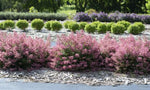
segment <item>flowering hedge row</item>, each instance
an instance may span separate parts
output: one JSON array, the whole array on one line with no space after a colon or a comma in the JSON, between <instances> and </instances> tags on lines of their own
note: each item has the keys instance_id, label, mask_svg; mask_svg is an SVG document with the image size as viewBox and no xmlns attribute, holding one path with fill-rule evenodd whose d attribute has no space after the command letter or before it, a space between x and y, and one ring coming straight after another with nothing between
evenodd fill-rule
<instances>
[{"instance_id":1,"label":"flowering hedge row","mask_svg":"<svg viewBox=\"0 0 150 90\"><path fill-rule=\"evenodd\" d=\"M120 38L119 42L115 39L113 39L107 32L106 36L98 41L93 38L90 35L86 34L82 31L83 32L78 32L75 34L70 34L69 36L63 35L58 38L57 45L53 48L51 52L52 58L50 63L50 67L56 70L78 71L83 70L98 70L96 69L104 70L115 71L123 73L146 74L150 73L150 47L150 42L146 39L142 39L134 40L136 39L132 36L131 36L127 38Z\"/></svg>"},{"instance_id":2,"label":"flowering hedge row","mask_svg":"<svg viewBox=\"0 0 150 90\"><path fill-rule=\"evenodd\" d=\"M68 35L64 35L59 36L57 41L57 45L52 48L50 48L50 42L48 41L44 42L44 40L38 38L34 39L30 37L28 37L24 34L18 34L16 33L12 34L0 33L0 66L2 69L19 70L28 70L37 69L42 67L46 67L51 68L57 70L73 71L88 70L103 70L114 71L124 73L146 74L150 74L150 41L145 38L143 40L142 38L137 40L132 36L131 36L127 38L120 38L119 41L113 38L107 33L105 37L97 41L94 37L93 39L92 36L81 31L82 32L77 32L76 34L72 33Z\"/></svg>"},{"instance_id":3,"label":"flowering hedge row","mask_svg":"<svg viewBox=\"0 0 150 90\"><path fill-rule=\"evenodd\" d=\"M93 13L89 15L87 13L82 12L78 13L77 13L74 18L75 20L79 22L82 21L96 21L96 20L104 22L116 21L115 22L117 21L124 20L131 22L141 22L145 23L150 24L150 15L141 15L133 13L123 13L117 12L108 14L103 12L97 13Z\"/></svg>"},{"instance_id":4,"label":"flowering hedge row","mask_svg":"<svg viewBox=\"0 0 150 90\"><path fill-rule=\"evenodd\" d=\"M2 33L1 31L0 36L0 66L2 69L19 70L28 70L37 69L43 67L47 67L47 64L50 60L50 52L49 54L50 47L50 43L49 41L43 42L45 41L39 38L36 38L34 39L30 37L28 37L24 34L18 34L16 33L12 34Z\"/></svg>"}]
</instances>

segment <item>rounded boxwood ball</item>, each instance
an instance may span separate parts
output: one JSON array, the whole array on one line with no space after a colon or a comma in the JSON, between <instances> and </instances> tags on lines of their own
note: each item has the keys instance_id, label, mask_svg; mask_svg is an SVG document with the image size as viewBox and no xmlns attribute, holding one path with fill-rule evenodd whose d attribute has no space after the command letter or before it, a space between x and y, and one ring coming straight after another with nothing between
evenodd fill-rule
<instances>
[{"instance_id":1,"label":"rounded boxwood ball","mask_svg":"<svg viewBox=\"0 0 150 90\"><path fill-rule=\"evenodd\" d=\"M121 24L125 26L125 30L127 30L127 28L132 24L130 22L124 20L116 22L119 24Z\"/></svg>"},{"instance_id":2,"label":"rounded boxwood ball","mask_svg":"<svg viewBox=\"0 0 150 90\"><path fill-rule=\"evenodd\" d=\"M116 24L113 22L108 23L106 24L107 30L105 31L111 31L111 28L113 24Z\"/></svg>"},{"instance_id":3,"label":"rounded boxwood ball","mask_svg":"<svg viewBox=\"0 0 150 90\"><path fill-rule=\"evenodd\" d=\"M27 20L19 20L16 24L17 27L23 30L25 30L28 26L29 24Z\"/></svg>"},{"instance_id":4,"label":"rounded boxwood ball","mask_svg":"<svg viewBox=\"0 0 150 90\"><path fill-rule=\"evenodd\" d=\"M79 25L79 29L84 29L85 27L88 23L86 22L80 22Z\"/></svg>"},{"instance_id":5,"label":"rounded boxwood ball","mask_svg":"<svg viewBox=\"0 0 150 90\"><path fill-rule=\"evenodd\" d=\"M85 27L85 31L89 33L94 33L96 30L96 25L92 24L87 24Z\"/></svg>"},{"instance_id":6,"label":"rounded boxwood ball","mask_svg":"<svg viewBox=\"0 0 150 90\"><path fill-rule=\"evenodd\" d=\"M138 26L139 26L139 31L141 32L145 30L145 25L141 22L135 22L134 24Z\"/></svg>"},{"instance_id":7,"label":"rounded boxwood ball","mask_svg":"<svg viewBox=\"0 0 150 90\"><path fill-rule=\"evenodd\" d=\"M74 32L77 30L79 30L79 24L75 22L71 22L69 25L69 29Z\"/></svg>"},{"instance_id":8,"label":"rounded boxwood ball","mask_svg":"<svg viewBox=\"0 0 150 90\"><path fill-rule=\"evenodd\" d=\"M32 19L31 26L31 27L37 30L41 30L42 29L44 25L44 21L41 19L34 19L33 21Z\"/></svg>"},{"instance_id":9,"label":"rounded boxwood ball","mask_svg":"<svg viewBox=\"0 0 150 90\"><path fill-rule=\"evenodd\" d=\"M46 22L44 27L48 30L49 30L53 29L51 27L51 23L54 21L48 21Z\"/></svg>"},{"instance_id":10,"label":"rounded boxwood ball","mask_svg":"<svg viewBox=\"0 0 150 90\"><path fill-rule=\"evenodd\" d=\"M57 32L58 31L62 29L62 24L61 23L57 21L53 21L51 24L51 26L52 30Z\"/></svg>"},{"instance_id":11,"label":"rounded boxwood ball","mask_svg":"<svg viewBox=\"0 0 150 90\"><path fill-rule=\"evenodd\" d=\"M97 30L98 33L106 33L107 28L105 23L102 23L98 25Z\"/></svg>"},{"instance_id":12,"label":"rounded boxwood ball","mask_svg":"<svg viewBox=\"0 0 150 90\"><path fill-rule=\"evenodd\" d=\"M127 32L128 30L128 33L136 35L141 33L140 28L138 25L134 24L133 24L129 26Z\"/></svg>"},{"instance_id":13,"label":"rounded boxwood ball","mask_svg":"<svg viewBox=\"0 0 150 90\"><path fill-rule=\"evenodd\" d=\"M111 28L111 33L118 34L123 34L125 30L125 26L121 24L113 24L113 26Z\"/></svg>"},{"instance_id":14,"label":"rounded boxwood ball","mask_svg":"<svg viewBox=\"0 0 150 90\"><path fill-rule=\"evenodd\" d=\"M8 20L4 21L4 28L7 29L11 29L15 27L15 22L11 20Z\"/></svg>"}]
</instances>

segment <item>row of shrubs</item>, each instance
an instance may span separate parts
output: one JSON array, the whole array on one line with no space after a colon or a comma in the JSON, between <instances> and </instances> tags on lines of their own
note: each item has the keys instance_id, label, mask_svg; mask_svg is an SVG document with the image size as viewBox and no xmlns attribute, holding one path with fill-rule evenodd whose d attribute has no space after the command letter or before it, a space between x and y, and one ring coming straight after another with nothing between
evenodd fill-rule
<instances>
[{"instance_id":1,"label":"row of shrubs","mask_svg":"<svg viewBox=\"0 0 150 90\"><path fill-rule=\"evenodd\" d=\"M78 24L77 22L73 21L67 21L64 23L64 27L67 29L69 29L74 32L77 30L81 30L82 29L89 33L95 33L93 32L103 33L107 33L105 32L110 31L112 33L117 34L121 34L125 32L127 29L128 33L135 34L139 34L143 31L145 30L145 26L140 22L136 22L133 24L129 23L131 22L125 21L119 21L116 23L113 22L109 23L102 23L98 21L93 22L89 24L86 22L81 22ZM57 21L49 21L45 23L45 28L49 30L56 31L56 32L62 29L63 25L59 22ZM44 21L41 19L34 19L31 23L31 27L37 30L41 30L44 26ZM7 20L5 21L0 23L0 29L10 29L15 27L15 22L11 20ZM25 31L25 29L29 26L28 21L24 20L19 20L18 22L17 20L16 26L21 29Z\"/></svg>"},{"instance_id":2,"label":"row of shrubs","mask_svg":"<svg viewBox=\"0 0 150 90\"><path fill-rule=\"evenodd\" d=\"M77 13L74 18L77 22L86 21L86 22L89 21L94 21L109 22L114 22L124 20L131 22L142 22L148 24L150 24L150 15L141 15L133 13L123 13L117 12L108 14L103 12L98 13L94 13L88 14L89 13L79 12L81 13Z\"/></svg>"},{"instance_id":3,"label":"row of shrubs","mask_svg":"<svg viewBox=\"0 0 150 90\"><path fill-rule=\"evenodd\" d=\"M45 24L45 28L49 30L60 31L58 30L62 29L62 24L61 23L57 21L52 21L54 20L50 21L49 21L44 24L44 21L41 19L34 19L33 21L32 19L31 26L32 28L40 31L44 26ZM15 26L15 25L19 28L25 31L26 31L26 27L27 29L29 25L29 22L26 20L18 20L16 23L12 20L6 20L0 23L0 29L5 30L6 29L10 30L16 27Z\"/></svg>"},{"instance_id":4,"label":"row of shrubs","mask_svg":"<svg viewBox=\"0 0 150 90\"><path fill-rule=\"evenodd\" d=\"M50 48L50 43L48 38L46 42L45 41L39 38L34 39L28 36L28 38L25 34L21 34L13 33L15 34L0 33L0 66L2 69L17 70L29 70L38 69L44 67L50 68L55 70L66 71L71 71L92 70L105 70L118 72L123 73L147 74L149 74L150 72L150 41L146 39L140 39L136 40L133 36L131 36L127 38L120 38L119 41L113 38L107 33L105 37L101 39L97 40L90 35L85 33L83 31L79 32L75 33L77 34L72 33L68 35L62 34L64 35L58 36L56 47Z\"/></svg>"},{"instance_id":5,"label":"row of shrubs","mask_svg":"<svg viewBox=\"0 0 150 90\"><path fill-rule=\"evenodd\" d=\"M32 20L38 18L45 20L62 20L60 21L66 20L68 16L66 14L52 13L26 13L12 12L0 12L0 20L17 20L21 19Z\"/></svg>"},{"instance_id":6,"label":"row of shrubs","mask_svg":"<svg viewBox=\"0 0 150 90\"><path fill-rule=\"evenodd\" d=\"M115 34L122 34L127 30L128 33L133 34L139 34L145 30L145 28L144 24L140 22L136 22L132 24L130 22L126 21L118 21L117 23L113 22L107 23L102 23L98 21L95 21L91 23L84 22L80 22L79 25L77 22L73 21L66 21L64 24L65 28L68 29L72 30L74 32L77 30L82 30L80 29L84 30L89 33L93 33L95 32L102 33L106 33L108 31Z\"/></svg>"}]
</instances>

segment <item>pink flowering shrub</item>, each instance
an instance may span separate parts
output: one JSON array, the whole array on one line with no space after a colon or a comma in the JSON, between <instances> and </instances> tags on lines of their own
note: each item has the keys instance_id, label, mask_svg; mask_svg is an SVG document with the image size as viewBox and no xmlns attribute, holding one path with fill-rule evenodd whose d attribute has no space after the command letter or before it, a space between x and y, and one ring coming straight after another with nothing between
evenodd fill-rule
<instances>
[{"instance_id":1,"label":"pink flowering shrub","mask_svg":"<svg viewBox=\"0 0 150 90\"><path fill-rule=\"evenodd\" d=\"M100 54L102 55L100 55L103 59L103 60L101 64L102 65L101 68L105 70L114 71L115 69L115 63L112 58L113 54L115 53L117 48L118 48L118 43L115 38L114 40L109 34L108 32L105 37L102 39L100 39L99 44Z\"/></svg>"},{"instance_id":2,"label":"pink flowering shrub","mask_svg":"<svg viewBox=\"0 0 150 90\"><path fill-rule=\"evenodd\" d=\"M119 43L119 47L116 49L116 53L112 57L116 64L116 68L118 72L125 73L130 73L141 74L145 74L150 73L150 41L146 40L147 39L141 40L143 39L134 40L136 39L132 36L131 36L127 38L124 38L120 39Z\"/></svg>"},{"instance_id":3,"label":"pink flowering shrub","mask_svg":"<svg viewBox=\"0 0 150 90\"><path fill-rule=\"evenodd\" d=\"M101 60L100 56L98 43L95 38L92 38L92 36L86 34L82 31L80 32L75 33L77 34L71 33L69 36L63 35L59 37L58 38L57 42L57 46L54 47L51 53L52 56L53 54L53 59L51 60L50 67L56 70L67 70L71 71L84 70L95 69L99 66L100 66Z\"/></svg>"},{"instance_id":4,"label":"pink flowering shrub","mask_svg":"<svg viewBox=\"0 0 150 90\"><path fill-rule=\"evenodd\" d=\"M50 42L48 41L45 42L44 40L38 38L34 39L28 36L28 38L25 34L21 34L13 33L15 34L0 33L0 66L2 69L19 70L28 70L37 69L42 67L46 67L47 64L50 60L49 55L51 54L49 53L50 47Z\"/></svg>"}]
</instances>

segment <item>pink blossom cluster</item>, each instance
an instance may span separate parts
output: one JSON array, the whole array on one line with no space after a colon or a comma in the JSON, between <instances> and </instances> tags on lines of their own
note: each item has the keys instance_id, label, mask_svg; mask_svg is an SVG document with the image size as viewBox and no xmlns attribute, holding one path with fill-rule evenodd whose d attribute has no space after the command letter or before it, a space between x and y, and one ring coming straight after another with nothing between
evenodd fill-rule
<instances>
[{"instance_id":1,"label":"pink blossom cluster","mask_svg":"<svg viewBox=\"0 0 150 90\"><path fill-rule=\"evenodd\" d=\"M51 51L52 58L50 64L49 62L49 67L50 67L56 70L67 70L71 71L78 70L88 70L92 69L93 70L97 69L104 70L115 71L123 73L132 73L141 74L150 73L150 42L146 39L140 39L136 40L133 36L131 36L127 38L120 38L119 41L113 38L107 33L105 37L97 41L96 39L91 36L82 31L80 32L75 33L77 34L72 33L69 35L63 35L58 37L57 44Z\"/></svg>"},{"instance_id":2,"label":"pink blossom cluster","mask_svg":"<svg viewBox=\"0 0 150 90\"><path fill-rule=\"evenodd\" d=\"M80 32L75 33L77 34L71 33L68 37L67 35L63 35L58 37L57 44L53 49L51 53L52 56L53 54L53 59L51 60L50 67L56 70L66 70L73 71L85 70L93 69L93 70L100 66L101 60L102 60L100 56L99 55L99 45L95 38L92 38L92 36L86 34L82 31Z\"/></svg>"},{"instance_id":3,"label":"pink blossom cluster","mask_svg":"<svg viewBox=\"0 0 150 90\"><path fill-rule=\"evenodd\" d=\"M142 38L136 39L132 36L131 36L127 38L120 38L119 41L113 38L107 33L105 37L101 39L97 40L90 35L85 33L83 32L85 31L78 31L80 32L76 32L76 34L72 33L68 35L62 34L64 35L58 36L57 45L52 48L50 48L50 42L47 40L46 42L43 40L39 38L34 39L29 36L24 35L26 34L21 34L13 33L15 34L0 33L0 66L2 69L19 70L28 70L37 69L43 67L48 67L57 70L77 71L84 70L98 70L96 69L102 70L115 71L123 73L147 74L150 73L150 41L145 38Z\"/></svg>"},{"instance_id":4,"label":"pink blossom cluster","mask_svg":"<svg viewBox=\"0 0 150 90\"><path fill-rule=\"evenodd\" d=\"M37 69L42 67L46 67L48 62L50 61L50 52L49 54L50 47L50 43L47 39L46 43L43 39L37 38L34 39L29 36L27 36L24 34L17 34L16 32L13 34L9 34L0 32L0 66L2 69L19 70L28 70Z\"/></svg>"},{"instance_id":5,"label":"pink blossom cluster","mask_svg":"<svg viewBox=\"0 0 150 90\"><path fill-rule=\"evenodd\" d=\"M140 37L137 41L133 36L131 36L127 38L121 38L118 44L120 46L116 49L116 53L112 56L112 58L115 62L116 66L116 71L123 73L129 73L142 74L146 74L150 73L150 41L148 41L148 40L144 38L143 41Z\"/></svg>"}]
</instances>

